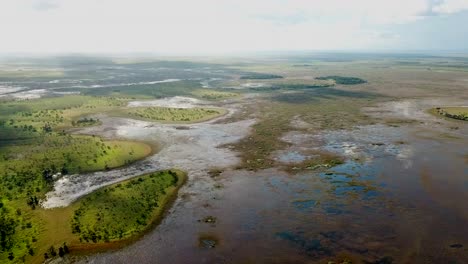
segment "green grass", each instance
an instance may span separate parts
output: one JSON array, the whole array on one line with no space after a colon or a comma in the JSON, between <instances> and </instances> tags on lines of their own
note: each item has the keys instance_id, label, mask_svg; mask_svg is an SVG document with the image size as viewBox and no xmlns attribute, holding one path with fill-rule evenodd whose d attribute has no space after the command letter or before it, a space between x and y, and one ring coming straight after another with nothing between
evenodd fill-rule
<instances>
[{"instance_id":1,"label":"green grass","mask_svg":"<svg viewBox=\"0 0 468 264\"><path fill-rule=\"evenodd\" d=\"M117 116L121 116L144 120L153 121L178 122L198 122L208 120L216 117L221 115L225 113L225 111L221 109L195 108L177 108L155 107L137 107L135 108L129 108L112 113L112 115Z\"/></svg>"},{"instance_id":2,"label":"green grass","mask_svg":"<svg viewBox=\"0 0 468 264\"><path fill-rule=\"evenodd\" d=\"M430 112L439 115L449 118L454 119L466 121L468 121L468 107L438 107L440 108L431 109Z\"/></svg>"},{"instance_id":3,"label":"green grass","mask_svg":"<svg viewBox=\"0 0 468 264\"><path fill-rule=\"evenodd\" d=\"M74 233L79 234L80 240L84 243L91 242L95 243L100 242L108 242L125 239L140 233L160 217L166 204L170 198L184 182L185 176L183 172L170 170L168 171L156 172L103 188L95 192L80 200L78 208L75 210L72 222L72 229Z\"/></svg>"},{"instance_id":4,"label":"green grass","mask_svg":"<svg viewBox=\"0 0 468 264\"><path fill-rule=\"evenodd\" d=\"M45 125L49 126L52 130L60 131L72 127L72 122L81 120L83 116L113 110L117 108L125 106L129 100L128 98L96 97L71 95L71 96L48 98L20 101L12 101L0 104L0 145L9 140L34 138L39 137L43 134Z\"/></svg>"}]
</instances>

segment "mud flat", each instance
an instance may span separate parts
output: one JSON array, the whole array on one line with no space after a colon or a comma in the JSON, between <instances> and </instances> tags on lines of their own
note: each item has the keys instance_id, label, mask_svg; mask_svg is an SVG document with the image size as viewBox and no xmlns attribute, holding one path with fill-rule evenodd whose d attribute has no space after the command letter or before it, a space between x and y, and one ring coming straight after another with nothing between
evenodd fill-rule
<instances>
[{"instance_id":1,"label":"mud flat","mask_svg":"<svg viewBox=\"0 0 468 264\"><path fill-rule=\"evenodd\" d=\"M219 148L219 146L237 141L247 135L250 127L255 121L247 120L224 124L213 124L218 119L196 124L185 125L183 130L180 125L161 124L120 118L114 118L102 116L100 118L102 125L98 127L91 127L75 130L75 133L97 135L109 138L123 138L153 142L160 146L160 151L154 155L142 161L122 169L85 174L66 176L55 182L54 191L47 193L47 198L42 205L46 208L61 207L66 206L80 197L104 186L133 177L137 175L154 171L175 168L183 170L189 173L189 178L194 178L213 167L227 167L235 165L238 161L237 154L228 149Z\"/></svg>"}]
</instances>

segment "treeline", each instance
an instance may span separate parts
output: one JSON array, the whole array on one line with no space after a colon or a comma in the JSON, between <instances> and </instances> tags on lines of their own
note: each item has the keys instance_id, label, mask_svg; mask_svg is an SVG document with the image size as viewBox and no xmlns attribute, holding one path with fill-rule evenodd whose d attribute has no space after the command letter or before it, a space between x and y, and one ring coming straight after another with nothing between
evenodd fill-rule
<instances>
[{"instance_id":1,"label":"treeline","mask_svg":"<svg viewBox=\"0 0 468 264\"><path fill-rule=\"evenodd\" d=\"M72 121L72 126L87 126L96 124L100 122L100 120L99 119L89 118L82 118L76 121Z\"/></svg>"}]
</instances>

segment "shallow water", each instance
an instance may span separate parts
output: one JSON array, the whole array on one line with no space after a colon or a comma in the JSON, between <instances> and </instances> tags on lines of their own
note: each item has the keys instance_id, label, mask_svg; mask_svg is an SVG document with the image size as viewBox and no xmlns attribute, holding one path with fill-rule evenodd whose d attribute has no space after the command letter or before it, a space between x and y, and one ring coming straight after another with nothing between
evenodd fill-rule
<instances>
[{"instance_id":1,"label":"shallow water","mask_svg":"<svg viewBox=\"0 0 468 264\"><path fill-rule=\"evenodd\" d=\"M100 254L84 258L82 262L99 263L318 263L336 260L336 256L345 256L359 263L462 263L468 263L468 167L466 159L468 142L468 125L458 123L458 130L451 130L452 122L429 118L422 123L418 122L399 126L375 125L359 127L348 131L326 131L316 134L294 131L285 137L293 144L289 155L283 152L277 154L286 156L285 162L299 162L305 150L317 148L341 154L348 158L346 163L321 172L307 171L293 175L273 169L256 172L238 171L227 171L215 179L210 177L202 170L191 176L189 183L180 190L179 197L162 223L139 241L119 251ZM215 247L202 247L199 242L201 237L217 238ZM199 220L212 215L218 219L214 225ZM138 129L130 134L134 137L144 136L148 131ZM209 144L210 138L216 138L216 134L209 134L203 144ZM187 164L187 160L182 159L180 165ZM218 153L210 153L214 159ZM425 113L418 112L419 117Z\"/></svg>"}]
</instances>

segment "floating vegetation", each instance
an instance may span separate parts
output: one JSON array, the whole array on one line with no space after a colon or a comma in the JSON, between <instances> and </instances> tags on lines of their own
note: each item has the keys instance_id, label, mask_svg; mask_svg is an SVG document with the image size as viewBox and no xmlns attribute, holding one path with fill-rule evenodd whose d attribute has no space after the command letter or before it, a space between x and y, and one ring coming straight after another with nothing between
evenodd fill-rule
<instances>
[{"instance_id":1,"label":"floating vegetation","mask_svg":"<svg viewBox=\"0 0 468 264\"><path fill-rule=\"evenodd\" d=\"M216 236L208 234L201 234L198 239L198 243L199 247L208 249L212 249L218 246L219 244L219 240Z\"/></svg>"}]
</instances>

